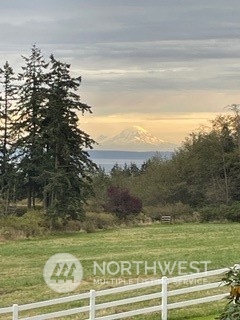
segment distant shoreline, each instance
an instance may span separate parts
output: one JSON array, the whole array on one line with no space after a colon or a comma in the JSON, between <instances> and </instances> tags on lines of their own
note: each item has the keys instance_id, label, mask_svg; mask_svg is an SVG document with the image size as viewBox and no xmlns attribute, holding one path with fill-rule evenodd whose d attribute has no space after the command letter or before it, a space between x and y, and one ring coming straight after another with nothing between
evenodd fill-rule
<instances>
[{"instance_id":1,"label":"distant shoreline","mask_svg":"<svg viewBox=\"0 0 240 320\"><path fill-rule=\"evenodd\" d=\"M108 158L112 158L116 159L125 157L129 159L134 156L136 158L142 159L143 158L148 157L150 158L154 156L165 156L171 158L174 152L172 151L132 151L112 150L96 150L92 149L94 150L88 150L90 157L99 158Z\"/></svg>"},{"instance_id":2,"label":"distant shoreline","mask_svg":"<svg viewBox=\"0 0 240 320\"><path fill-rule=\"evenodd\" d=\"M157 156L161 157L167 160L172 158L174 152L170 151L134 151L104 150L88 150L89 155L92 161L103 168L108 172L112 169L113 166L117 164L121 167L124 167L125 164L129 165L132 163L136 164L140 168L143 164L145 162L152 158L152 157Z\"/></svg>"}]
</instances>

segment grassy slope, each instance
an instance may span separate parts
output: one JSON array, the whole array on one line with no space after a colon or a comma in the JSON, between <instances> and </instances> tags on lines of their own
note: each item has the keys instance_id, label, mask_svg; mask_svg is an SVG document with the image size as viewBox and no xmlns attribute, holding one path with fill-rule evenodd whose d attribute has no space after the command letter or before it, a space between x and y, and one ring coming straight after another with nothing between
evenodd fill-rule
<instances>
[{"instance_id":1,"label":"grassy slope","mask_svg":"<svg viewBox=\"0 0 240 320\"><path fill-rule=\"evenodd\" d=\"M98 290L104 287L94 284L93 261L100 263L104 261L147 261L150 266L152 261L212 261L208 268L213 269L231 266L239 261L239 224L195 224L173 225L155 225L98 232L90 234L82 233L59 235L36 239L4 242L0 244L1 267L0 290L1 298L0 307L12 305L14 303L22 304L61 296L53 292L45 285L42 275L43 268L45 263L51 255L64 252L74 254L81 262L84 269L84 277L82 283L76 292L84 292L92 288ZM201 316L218 312L221 308L217 303L212 306L202 306L180 310L171 311L170 319L193 319L193 317ZM148 319L159 319L159 316L150 316ZM201 320L215 319L213 317L205 317ZM136 319L147 319L145 315ZM130 277L134 278L134 274Z\"/></svg>"}]
</instances>

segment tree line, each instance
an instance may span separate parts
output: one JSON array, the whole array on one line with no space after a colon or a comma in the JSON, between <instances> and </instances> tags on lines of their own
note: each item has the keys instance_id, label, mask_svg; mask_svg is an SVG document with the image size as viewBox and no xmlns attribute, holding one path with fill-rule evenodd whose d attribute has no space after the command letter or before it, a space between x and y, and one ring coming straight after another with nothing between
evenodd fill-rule
<instances>
[{"instance_id":1,"label":"tree line","mask_svg":"<svg viewBox=\"0 0 240 320\"><path fill-rule=\"evenodd\" d=\"M81 83L81 77L72 77L70 71L70 64L57 60L52 53L46 62L39 48L34 45L29 56L23 58L23 66L17 75L7 61L0 70L0 81L1 85L0 106L0 188L1 213L8 214L14 203L21 199L27 199L28 209L35 208L37 199L41 201L46 212L53 218L57 216L76 219L81 217L83 213L83 205L91 190L91 176L96 167L90 159L86 150L92 148L94 141L90 136L79 128L79 115L92 112L90 106L81 102L78 90Z\"/></svg>"},{"instance_id":2,"label":"tree line","mask_svg":"<svg viewBox=\"0 0 240 320\"><path fill-rule=\"evenodd\" d=\"M115 165L109 175L102 170L94 177L94 188L96 196L92 201L92 209L99 207L109 199L109 187L115 186L123 190L127 190L134 196L139 198L142 202L144 208L150 208L153 212L155 207L161 213L161 208L172 207L174 216L174 208L181 208L190 214L197 211L201 212L204 220L211 220L225 218L236 221L240 221L240 105L231 105L229 114L219 115L210 122L208 127L202 128L190 134L183 142L181 146L174 153L171 159L165 159L158 155L150 159L139 168L134 164L122 166Z\"/></svg>"}]
</instances>

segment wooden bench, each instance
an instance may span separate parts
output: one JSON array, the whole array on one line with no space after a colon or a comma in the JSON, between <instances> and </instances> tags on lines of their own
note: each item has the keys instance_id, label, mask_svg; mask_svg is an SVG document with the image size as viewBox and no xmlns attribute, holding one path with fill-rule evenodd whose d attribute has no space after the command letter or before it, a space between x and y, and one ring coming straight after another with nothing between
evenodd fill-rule
<instances>
[{"instance_id":1,"label":"wooden bench","mask_svg":"<svg viewBox=\"0 0 240 320\"><path fill-rule=\"evenodd\" d=\"M164 223L169 223L169 225L172 221L172 219L170 215L164 215L162 216L161 217L161 222Z\"/></svg>"}]
</instances>

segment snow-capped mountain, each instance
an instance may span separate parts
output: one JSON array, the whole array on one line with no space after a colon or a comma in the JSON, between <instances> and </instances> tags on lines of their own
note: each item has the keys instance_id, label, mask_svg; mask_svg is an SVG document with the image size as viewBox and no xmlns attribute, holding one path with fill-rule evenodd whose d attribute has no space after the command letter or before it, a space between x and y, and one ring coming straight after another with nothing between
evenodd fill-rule
<instances>
[{"instance_id":1,"label":"snow-capped mountain","mask_svg":"<svg viewBox=\"0 0 240 320\"><path fill-rule=\"evenodd\" d=\"M170 142L164 141L151 134L151 133L139 126L133 126L122 131L118 134L112 137L108 137L101 135L96 140L99 146L95 149L108 150L114 150L135 151L172 151L178 146Z\"/></svg>"}]
</instances>

